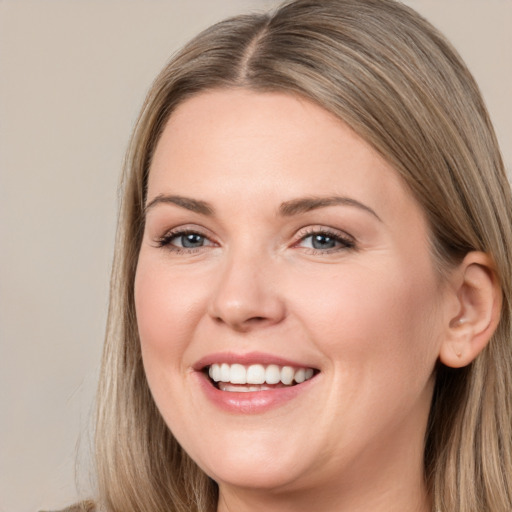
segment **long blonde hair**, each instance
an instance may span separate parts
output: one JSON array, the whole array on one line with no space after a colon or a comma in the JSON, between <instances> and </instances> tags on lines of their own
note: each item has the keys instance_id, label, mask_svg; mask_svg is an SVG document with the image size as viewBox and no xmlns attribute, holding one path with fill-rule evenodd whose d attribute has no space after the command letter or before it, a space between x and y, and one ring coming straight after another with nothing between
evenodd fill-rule
<instances>
[{"instance_id":1,"label":"long blonde hair","mask_svg":"<svg viewBox=\"0 0 512 512\"><path fill-rule=\"evenodd\" d=\"M492 255L504 296L501 321L488 346L472 365L455 371L439 365L425 446L425 476L435 509L444 512L510 512L512 508L512 347L511 319L512 205L509 187L494 132L477 86L458 54L432 26L412 10L392 0L299 0L287 3L272 14L239 16L214 25L191 41L161 72L147 96L127 155L113 273L108 324L98 397L96 447L100 507L109 512L215 511L218 488L182 450L158 413L148 388L142 365L133 294L135 272L143 228L143 212L147 178L153 151L168 118L180 102L207 89L241 87L259 91L285 91L306 97L338 116L386 158L401 175L429 218L434 258L440 273L473 249Z\"/></svg>"}]
</instances>

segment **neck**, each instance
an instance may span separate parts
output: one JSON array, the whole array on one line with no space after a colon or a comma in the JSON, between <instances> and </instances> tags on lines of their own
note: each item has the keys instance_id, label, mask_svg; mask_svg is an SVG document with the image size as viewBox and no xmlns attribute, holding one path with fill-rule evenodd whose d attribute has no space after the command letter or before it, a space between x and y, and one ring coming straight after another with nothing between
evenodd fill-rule
<instances>
[{"instance_id":1,"label":"neck","mask_svg":"<svg viewBox=\"0 0 512 512\"><path fill-rule=\"evenodd\" d=\"M241 489L221 489L217 512L312 512L380 512L432 512L431 503L423 480L417 481L413 486L406 475L401 475L396 486L387 486L380 482L373 482L364 493L341 483L320 489L284 492L274 491L264 491Z\"/></svg>"},{"instance_id":2,"label":"neck","mask_svg":"<svg viewBox=\"0 0 512 512\"><path fill-rule=\"evenodd\" d=\"M376 486L363 495L352 491L344 492L343 485L328 489L323 488L321 492L305 491L287 493L250 491L238 489L234 491L221 492L218 505L217 512L309 512L313 511L318 512L400 512L406 510L410 512L431 512L431 506L424 482L412 488L401 485L393 489Z\"/></svg>"},{"instance_id":3,"label":"neck","mask_svg":"<svg viewBox=\"0 0 512 512\"><path fill-rule=\"evenodd\" d=\"M409 444L398 443L381 444L379 450L369 450L367 455L363 454L351 463L347 470L331 481L316 480L310 474L303 482L293 482L284 488L270 489L242 488L221 484L217 512L312 512L404 512L432 512L432 507L424 476L423 461L423 438Z\"/></svg>"}]
</instances>

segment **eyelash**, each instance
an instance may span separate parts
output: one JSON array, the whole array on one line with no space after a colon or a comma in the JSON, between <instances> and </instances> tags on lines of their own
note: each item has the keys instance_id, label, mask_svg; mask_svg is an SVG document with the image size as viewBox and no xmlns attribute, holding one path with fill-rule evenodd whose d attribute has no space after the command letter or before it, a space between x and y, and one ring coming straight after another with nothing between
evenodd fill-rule
<instances>
[{"instance_id":1,"label":"eyelash","mask_svg":"<svg viewBox=\"0 0 512 512\"><path fill-rule=\"evenodd\" d=\"M315 254L324 255L343 251L352 250L356 248L355 240L347 234L334 230L318 227L311 227L299 233L299 239L294 245L294 247L298 247L300 243L313 236L324 236L331 239L340 246L336 247L324 249L306 248L309 255L310 254Z\"/></svg>"},{"instance_id":2,"label":"eyelash","mask_svg":"<svg viewBox=\"0 0 512 512\"><path fill-rule=\"evenodd\" d=\"M162 248L166 247L169 250L177 254L187 253L188 254L197 252L206 247L216 245L206 235L197 230L191 229L182 229L178 228L167 233L156 241L157 247ZM300 247L300 243L313 236L323 236L331 239L336 243L340 246L325 249L305 248L309 254L319 254L323 255L348 250L355 249L356 245L354 239L346 234L342 234L341 232L319 227L320 228L308 228L298 234L298 240L294 242L293 247ZM188 235L197 235L210 242L210 244L197 247L183 247L172 245L173 240Z\"/></svg>"},{"instance_id":3,"label":"eyelash","mask_svg":"<svg viewBox=\"0 0 512 512\"><path fill-rule=\"evenodd\" d=\"M207 236L199 231L195 229L182 229L178 228L178 229L167 232L163 237L156 239L157 247L162 248L166 247L169 250L177 254L188 253L194 253L204 248L206 246L193 247L191 248L172 245L172 240L189 235L197 235L201 237L205 240L209 240Z\"/></svg>"}]
</instances>

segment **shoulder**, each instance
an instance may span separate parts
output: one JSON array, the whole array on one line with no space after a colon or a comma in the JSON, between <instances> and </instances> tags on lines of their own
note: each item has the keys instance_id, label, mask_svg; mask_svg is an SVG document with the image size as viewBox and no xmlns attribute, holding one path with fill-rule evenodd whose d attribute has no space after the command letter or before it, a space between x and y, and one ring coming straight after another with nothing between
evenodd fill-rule
<instances>
[{"instance_id":1,"label":"shoulder","mask_svg":"<svg viewBox=\"0 0 512 512\"><path fill-rule=\"evenodd\" d=\"M42 512L98 512L93 501L83 501L58 511L39 511Z\"/></svg>"}]
</instances>

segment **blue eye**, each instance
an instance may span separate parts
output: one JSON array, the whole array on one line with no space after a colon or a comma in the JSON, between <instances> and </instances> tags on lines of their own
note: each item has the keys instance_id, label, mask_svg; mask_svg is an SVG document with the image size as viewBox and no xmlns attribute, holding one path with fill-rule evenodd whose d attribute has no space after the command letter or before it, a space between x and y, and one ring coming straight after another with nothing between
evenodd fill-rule
<instances>
[{"instance_id":1,"label":"blue eye","mask_svg":"<svg viewBox=\"0 0 512 512\"><path fill-rule=\"evenodd\" d=\"M205 243L205 237L197 233L188 233L186 234L179 235L172 239L176 242L173 244L184 248L195 248L203 246Z\"/></svg>"},{"instance_id":2,"label":"blue eye","mask_svg":"<svg viewBox=\"0 0 512 512\"><path fill-rule=\"evenodd\" d=\"M326 252L354 248L355 244L353 240L347 236L343 236L340 234L321 231L316 231L302 237L298 244L298 246L314 250L315 251Z\"/></svg>"},{"instance_id":3,"label":"blue eye","mask_svg":"<svg viewBox=\"0 0 512 512\"><path fill-rule=\"evenodd\" d=\"M213 246L215 244L205 236L195 231L175 231L167 234L157 240L158 247L166 247L174 251L199 249L206 246Z\"/></svg>"},{"instance_id":4,"label":"blue eye","mask_svg":"<svg viewBox=\"0 0 512 512\"><path fill-rule=\"evenodd\" d=\"M322 234L318 234L314 235L311 235L311 244L314 249L330 249L336 247L337 242L336 239L328 235Z\"/></svg>"}]
</instances>

